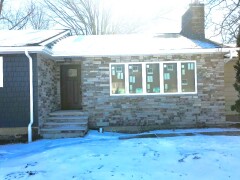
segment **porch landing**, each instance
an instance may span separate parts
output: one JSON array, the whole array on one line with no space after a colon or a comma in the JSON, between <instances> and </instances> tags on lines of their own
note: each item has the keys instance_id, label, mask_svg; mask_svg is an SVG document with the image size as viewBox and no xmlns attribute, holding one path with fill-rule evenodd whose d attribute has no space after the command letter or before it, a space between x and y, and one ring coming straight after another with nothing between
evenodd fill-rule
<instances>
[{"instance_id":1,"label":"porch landing","mask_svg":"<svg viewBox=\"0 0 240 180\"><path fill-rule=\"evenodd\" d=\"M40 127L40 135L44 138L48 139L63 138L78 137L82 137L87 133L88 129L88 118L87 113L79 110L60 110L50 113L49 113L48 117L45 119L42 127Z\"/></svg>"}]
</instances>

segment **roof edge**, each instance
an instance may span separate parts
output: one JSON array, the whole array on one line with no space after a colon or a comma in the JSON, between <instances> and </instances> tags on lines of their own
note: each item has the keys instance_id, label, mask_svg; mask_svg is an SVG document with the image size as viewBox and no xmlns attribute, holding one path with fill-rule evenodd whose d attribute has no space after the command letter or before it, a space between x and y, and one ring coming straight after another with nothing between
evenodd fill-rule
<instances>
[{"instance_id":1,"label":"roof edge","mask_svg":"<svg viewBox=\"0 0 240 180\"><path fill-rule=\"evenodd\" d=\"M108 54L68 54L64 55L64 52L60 54L60 52L53 52L52 57L94 57L113 56L139 56L146 55L144 56L151 55L162 55L181 54L200 54L219 53L229 53L234 51L238 51L240 50L240 46L239 48L220 48L202 49L179 49L175 50L171 49L167 50L160 50L157 52L136 53L128 53L122 54L124 53Z\"/></svg>"},{"instance_id":2,"label":"roof edge","mask_svg":"<svg viewBox=\"0 0 240 180\"><path fill-rule=\"evenodd\" d=\"M0 47L0 54L14 54L25 53L26 49L29 53L40 53L49 55L53 56L51 55L53 54L51 50L45 46L27 46L23 47Z\"/></svg>"},{"instance_id":3,"label":"roof edge","mask_svg":"<svg viewBox=\"0 0 240 180\"><path fill-rule=\"evenodd\" d=\"M39 45L44 46L46 46L50 44L55 42L56 41L61 40L63 37L71 35L71 31L68 29L66 29L66 30L52 37L50 37L50 38L39 43Z\"/></svg>"}]
</instances>

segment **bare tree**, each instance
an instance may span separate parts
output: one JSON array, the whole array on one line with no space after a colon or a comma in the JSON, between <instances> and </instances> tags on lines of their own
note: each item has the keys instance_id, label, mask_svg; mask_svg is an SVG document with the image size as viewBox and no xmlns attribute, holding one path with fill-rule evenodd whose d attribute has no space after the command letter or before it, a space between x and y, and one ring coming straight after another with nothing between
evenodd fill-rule
<instances>
[{"instance_id":1,"label":"bare tree","mask_svg":"<svg viewBox=\"0 0 240 180\"><path fill-rule=\"evenodd\" d=\"M34 10L29 17L29 26L34 29L48 29L50 24L50 19L46 14L45 9L39 4L33 3L31 0L31 4L30 2L29 7L31 7L31 9L35 9Z\"/></svg>"},{"instance_id":2,"label":"bare tree","mask_svg":"<svg viewBox=\"0 0 240 180\"><path fill-rule=\"evenodd\" d=\"M1 0L0 3L0 28L3 29L16 30L28 28L35 29L48 29L50 20L49 19L40 4L36 3L37 2L30 1L24 6L17 9L15 8L11 8L10 3L12 1L7 1ZM3 2L4 4L6 6L3 6Z\"/></svg>"},{"instance_id":3,"label":"bare tree","mask_svg":"<svg viewBox=\"0 0 240 180\"><path fill-rule=\"evenodd\" d=\"M1 0L0 8L1 6L0 22L1 28L6 29L12 30L15 29L23 29L27 24L29 20L30 15L33 13L34 9L31 7L26 8L22 9L21 8L16 10L11 8L10 6L3 6L3 2L5 4L4 0Z\"/></svg>"},{"instance_id":4,"label":"bare tree","mask_svg":"<svg viewBox=\"0 0 240 180\"><path fill-rule=\"evenodd\" d=\"M224 42L232 42L236 40L240 27L240 0L206 0L206 9L207 13L206 14L207 24L207 28L213 28L215 32L214 36L218 36L221 35L223 43ZM217 15L215 14L218 13L219 18L212 18Z\"/></svg>"},{"instance_id":5,"label":"bare tree","mask_svg":"<svg viewBox=\"0 0 240 180\"><path fill-rule=\"evenodd\" d=\"M65 27L72 30L76 34L80 34L84 35L89 34L96 35L103 34L107 34L114 33L113 31L115 28L111 22L110 16L111 14L109 10L105 9L99 0L60 0L56 1L48 0L44 0L45 5L47 6L50 11L50 12L55 15L51 18L57 23L58 23L64 27Z\"/></svg>"}]
</instances>

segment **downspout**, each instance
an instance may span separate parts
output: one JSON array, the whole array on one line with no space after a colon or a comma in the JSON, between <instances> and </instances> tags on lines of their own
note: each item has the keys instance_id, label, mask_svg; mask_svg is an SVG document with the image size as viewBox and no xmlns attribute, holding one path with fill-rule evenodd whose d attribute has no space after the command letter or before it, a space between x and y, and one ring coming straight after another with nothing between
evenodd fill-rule
<instances>
[{"instance_id":1,"label":"downspout","mask_svg":"<svg viewBox=\"0 0 240 180\"><path fill-rule=\"evenodd\" d=\"M29 76L30 92L30 121L28 125L28 143L32 142L32 132L33 116L33 77L32 79L33 71L32 62L32 58L29 54L26 48L25 50L25 55L28 57L29 61Z\"/></svg>"}]
</instances>

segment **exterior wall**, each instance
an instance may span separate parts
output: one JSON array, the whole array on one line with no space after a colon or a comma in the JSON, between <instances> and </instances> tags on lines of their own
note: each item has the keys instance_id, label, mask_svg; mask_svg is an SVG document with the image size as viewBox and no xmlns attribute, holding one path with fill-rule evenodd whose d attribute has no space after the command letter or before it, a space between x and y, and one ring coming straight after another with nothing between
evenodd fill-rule
<instances>
[{"instance_id":1,"label":"exterior wall","mask_svg":"<svg viewBox=\"0 0 240 180\"><path fill-rule=\"evenodd\" d=\"M3 88L0 88L0 128L27 127L29 123L29 81L29 69L28 58L23 54L16 55L0 55L3 56L3 71L4 77ZM33 75L34 87L33 91L34 95L34 126L38 126L38 115L37 108L38 110L37 97L38 92L37 85L37 61L36 54L31 54L33 61Z\"/></svg>"},{"instance_id":2,"label":"exterior wall","mask_svg":"<svg viewBox=\"0 0 240 180\"><path fill-rule=\"evenodd\" d=\"M224 63L222 54L216 54L214 55L207 54L203 55L177 55L155 56L102 57L86 58L82 64L83 85L82 83L83 101L83 110L89 112L89 122L90 128L97 128L97 126L105 125L114 126L151 126L155 128L174 128L189 127L212 126L222 126L225 122L225 101L223 89L224 87ZM148 62L171 61L184 61L187 60L197 60L197 81L198 93L194 95L154 95L124 96L110 96L109 69L109 63L132 62Z\"/></svg>"},{"instance_id":3,"label":"exterior wall","mask_svg":"<svg viewBox=\"0 0 240 180\"><path fill-rule=\"evenodd\" d=\"M60 79L60 66L63 65L76 64L80 65L82 64L80 60L72 61L71 62L65 61L61 61L57 62L57 61L41 55L38 55L38 60L39 58L38 65L38 107L39 107L38 111L39 117L39 126L41 127L49 114L50 113L61 109L61 98Z\"/></svg>"},{"instance_id":4,"label":"exterior wall","mask_svg":"<svg viewBox=\"0 0 240 180\"><path fill-rule=\"evenodd\" d=\"M237 60L232 60L228 62L227 62L224 67L224 75L225 89L224 87L226 106L226 115L235 115L239 114L235 111L231 111L231 105L233 105L237 99L237 92L234 88L233 85L235 82L235 77L236 73L234 67L232 67L236 64Z\"/></svg>"},{"instance_id":5,"label":"exterior wall","mask_svg":"<svg viewBox=\"0 0 240 180\"><path fill-rule=\"evenodd\" d=\"M60 109L61 108L60 103L60 86L59 67L55 61L47 57L41 56L43 55L38 55L38 59L39 59L37 67L38 69L38 104L39 122L39 126L42 126L42 124L49 113Z\"/></svg>"}]
</instances>

